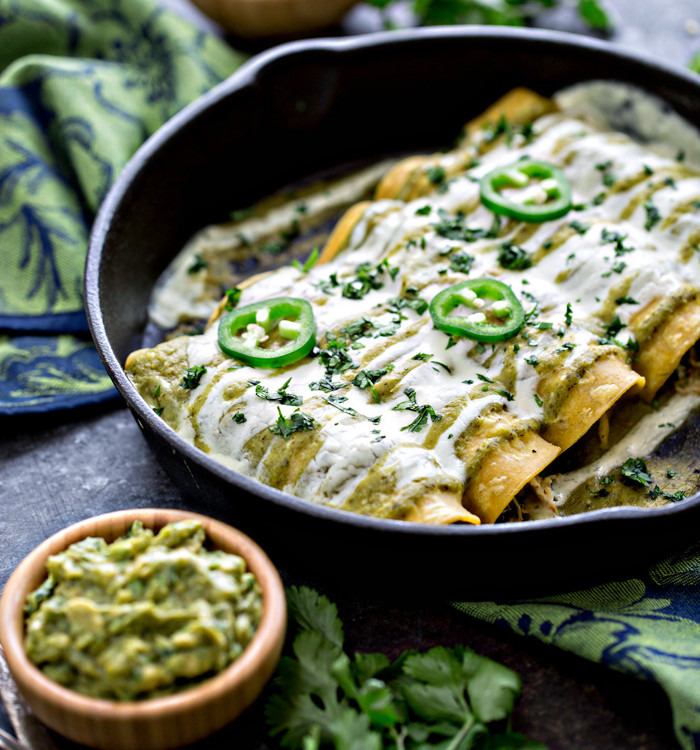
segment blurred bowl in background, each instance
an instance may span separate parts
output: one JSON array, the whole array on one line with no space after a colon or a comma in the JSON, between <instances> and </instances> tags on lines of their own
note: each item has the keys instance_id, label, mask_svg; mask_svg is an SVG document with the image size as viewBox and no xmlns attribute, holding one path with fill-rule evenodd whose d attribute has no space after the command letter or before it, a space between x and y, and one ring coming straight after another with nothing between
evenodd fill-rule
<instances>
[{"instance_id":1,"label":"blurred bowl in background","mask_svg":"<svg viewBox=\"0 0 700 750\"><path fill-rule=\"evenodd\" d=\"M199 9L226 29L241 37L254 38L291 36L320 30L337 22L359 0L192 0Z\"/></svg>"}]
</instances>

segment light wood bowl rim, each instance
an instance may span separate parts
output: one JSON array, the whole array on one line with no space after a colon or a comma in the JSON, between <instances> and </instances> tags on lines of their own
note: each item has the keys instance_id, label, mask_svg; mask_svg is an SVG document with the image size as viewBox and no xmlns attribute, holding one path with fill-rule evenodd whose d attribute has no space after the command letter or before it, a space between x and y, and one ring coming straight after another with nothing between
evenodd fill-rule
<instances>
[{"instance_id":1,"label":"light wood bowl rim","mask_svg":"<svg viewBox=\"0 0 700 750\"><path fill-rule=\"evenodd\" d=\"M45 701L56 705L76 719L83 718L110 720L167 720L183 710L205 710L207 705L252 679L258 666L269 654L281 648L286 628L286 603L283 585L276 569L263 550L245 534L224 523L200 514L172 509L145 508L115 511L86 519L70 526L51 536L29 553L10 576L0 599L0 640L10 672L31 706L33 694ZM49 556L88 536L103 536L110 541L122 535L134 520L141 520L146 527L158 530L170 522L192 519L201 520L214 547L242 556L258 581L263 595L263 614L257 632L239 658L220 673L196 686L170 696L148 699L136 702L120 702L84 696L58 684L44 675L27 657L24 648L24 623L23 606L27 596L46 576L45 563Z\"/></svg>"}]
</instances>

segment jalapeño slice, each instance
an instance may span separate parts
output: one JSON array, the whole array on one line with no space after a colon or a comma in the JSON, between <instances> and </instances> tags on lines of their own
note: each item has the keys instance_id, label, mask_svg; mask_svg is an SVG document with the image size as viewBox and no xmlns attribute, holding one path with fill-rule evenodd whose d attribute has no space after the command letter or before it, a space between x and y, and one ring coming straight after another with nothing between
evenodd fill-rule
<instances>
[{"instance_id":1,"label":"jalape\u00f1o slice","mask_svg":"<svg viewBox=\"0 0 700 750\"><path fill-rule=\"evenodd\" d=\"M482 203L493 212L524 222L537 223L559 218L567 214L571 208L571 188L567 178L561 169L547 162L528 159L524 159L495 169L485 175L480 182L480 194ZM511 197L503 191L509 188L520 190Z\"/></svg>"},{"instance_id":2,"label":"jalape\u00f1o slice","mask_svg":"<svg viewBox=\"0 0 700 750\"><path fill-rule=\"evenodd\" d=\"M449 334L463 336L479 341L491 343L508 340L517 334L524 324L524 309L509 285L495 279L487 278L478 278L465 281L442 290L431 301L429 310L435 326ZM461 306L472 308L475 312L465 315L454 315L452 311ZM491 307L486 307L486 300L491 300Z\"/></svg>"},{"instance_id":3,"label":"jalape\u00f1o slice","mask_svg":"<svg viewBox=\"0 0 700 750\"><path fill-rule=\"evenodd\" d=\"M308 301L298 298L282 297L263 301L238 308L228 313L220 320L218 330L218 343L224 353L249 365L266 368L276 368L295 362L310 353L316 342L316 326L312 308ZM289 339L290 343L267 348L261 345L268 339L271 332L276 338Z\"/></svg>"}]
</instances>

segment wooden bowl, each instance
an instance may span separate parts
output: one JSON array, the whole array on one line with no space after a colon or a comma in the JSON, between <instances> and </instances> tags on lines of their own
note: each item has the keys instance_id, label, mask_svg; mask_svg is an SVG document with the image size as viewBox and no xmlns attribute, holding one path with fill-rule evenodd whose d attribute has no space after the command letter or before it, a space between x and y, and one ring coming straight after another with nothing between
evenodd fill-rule
<instances>
[{"instance_id":1,"label":"wooden bowl","mask_svg":"<svg viewBox=\"0 0 700 750\"><path fill-rule=\"evenodd\" d=\"M242 37L257 38L276 36L290 36L319 30L336 23L358 0L192 0L202 11L225 28Z\"/></svg>"},{"instance_id":2,"label":"wooden bowl","mask_svg":"<svg viewBox=\"0 0 700 750\"><path fill-rule=\"evenodd\" d=\"M181 746L205 737L233 720L256 699L271 676L279 659L286 628L286 602L280 577L266 554L247 536L227 525L202 515L176 510L150 509L132 509L107 514L88 519L64 529L43 542L24 559L9 578L0 601L0 639L10 671L21 692L39 719L64 736L86 745L107 750L158 750ZM216 548L241 556L258 581L263 594L263 615L257 632L240 657L220 673L196 686L170 696L135 702L119 702L87 697L55 683L30 662L24 650L24 604L28 595L46 578L46 562L48 557L89 536L100 536L110 542L123 535L137 518L155 532L170 522L192 519L202 520L211 544Z\"/></svg>"}]
</instances>

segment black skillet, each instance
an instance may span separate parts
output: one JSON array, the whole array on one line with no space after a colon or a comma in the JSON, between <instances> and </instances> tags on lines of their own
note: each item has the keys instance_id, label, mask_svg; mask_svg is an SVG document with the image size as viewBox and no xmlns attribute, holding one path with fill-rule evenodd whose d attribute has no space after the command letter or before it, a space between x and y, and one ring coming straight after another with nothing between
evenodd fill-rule
<instances>
[{"instance_id":1,"label":"black skillet","mask_svg":"<svg viewBox=\"0 0 700 750\"><path fill-rule=\"evenodd\" d=\"M700 127L700 77L584 37L541 31L468 27L379 34L340 40L317 40L288 44L254 58L237 73L171 120L142 147L124 170L104 204L95 223L86 270L87 309L93 336L107 369L131 409L153 452L175 483L207 512L253 534L283 567L320 582L324 580L357 588L470 598L500 598L543 593L625 575L696 538L700 514L700 495L660 509L609 509L556 520L478 527L466 526L432 527L363 517L313 505L223 467L179 437L144 402L124 374L122 364L130 351L140 346L146 321L146 307L155 280L192 234L209 223L225 220L232 208L246 206L281 187L338 164L445 146L465 122L514 86L527 86L546 96L581 80L612 79L632 83L664 99L680 114Z\"/></svg>"}]
</instances>

